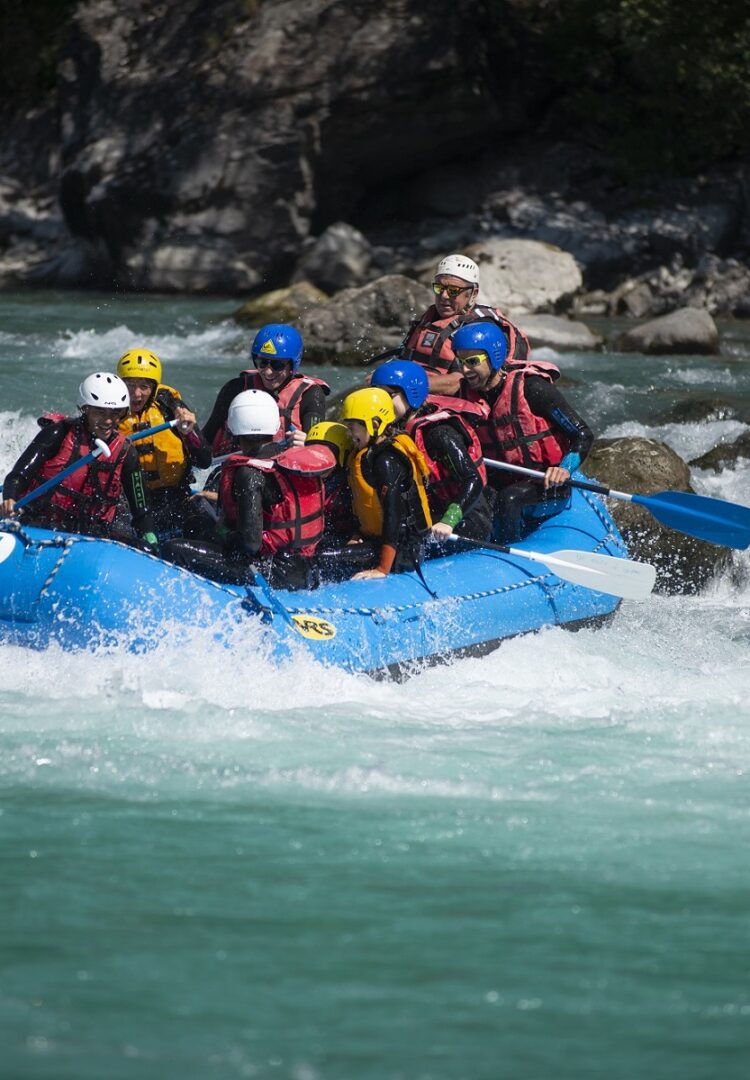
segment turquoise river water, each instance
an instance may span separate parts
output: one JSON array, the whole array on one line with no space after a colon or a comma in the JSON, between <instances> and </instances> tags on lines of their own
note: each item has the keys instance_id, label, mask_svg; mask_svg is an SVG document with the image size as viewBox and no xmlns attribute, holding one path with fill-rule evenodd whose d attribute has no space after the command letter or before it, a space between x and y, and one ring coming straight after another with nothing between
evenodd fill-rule
<instances>
[{"instance_id":1,"label":"turquoise river water","mask_svg":"<svg viewBox=\"0 0 750 1080\"><path fill-rule=\"evenodd\" d=\"M631 1080L745 1080L750 1065L750 591L735 575L714 581L702 595L626 603L607 629L572 634L556 629L507 642L493 655L429 670L400 686L324 669L302 660L272 669L255 654L251 633L230 655L205 636L173 648L166 610L164 636L151 655L38 653L0 645L0 1075L6 1080L208 1080L241 1077L287 1080ZM82 376L114 365L126 347L145 342L161 355L168 377L205 417L219 385L244 365L248 337L229 318L234 301L27 293L0 296L0 479L36 430L34 418L45 408L69 409ZM569 392L600 434L654 434L689 459L747 429L739 419L667 424L657 418L668 404L705 393L750 402L750 327L725 325L723 353L715 359L566 354L559 361L574 382ZM746 461L718 476L693 472L696 490L750 504L750 472ZM351 370L323 369L338 389L352 381Z\"/></svg>"}]
</instances>

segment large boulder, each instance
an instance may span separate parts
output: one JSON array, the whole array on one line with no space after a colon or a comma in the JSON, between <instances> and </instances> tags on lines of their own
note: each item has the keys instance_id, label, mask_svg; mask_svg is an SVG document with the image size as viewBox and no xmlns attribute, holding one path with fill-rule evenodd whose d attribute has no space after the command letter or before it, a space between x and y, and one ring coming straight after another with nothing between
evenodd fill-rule
<instances>
[{"instance_id":1,"label":"large boulder","mask_svg":"<svg viewBox=\"0 0 750 1080\"><path fill-rule=\"evenodd\" d=\"M625 331L616 338L614 345L618 351L637 352L648 354L694 354L711 355L719 353L719 332L713 319L707 311L695 308L682 308L671 313Z\"/></svg>"},{"instance_id":2,"label":"large boulder","mask_svg":"<svg viewBox=\"0 0 750 1080\"><path fill-rule=\"evenodd\" d=\"M432 294L422 285L402 275L387 275L362 287L343 290L322 307L310 310L299 319L298 326L304 337L306 362L331 363L346 365L357 365L386 350L394 349L401 343L412 319L423 312L430 305Z\"/></svg>"},{"instance_id":3,"label":"large boulder","mask_svg":"<svg viewBox=\"0 0 750 1080\"><path fill-rule=\"evenodd\" d=\"M532 240L510 239L489 239L468 246L465 251L480 267L480 302L499 307L512 317L532 313L553 313L564 308L581 287L582 279L580 270L573 256L552 245Z\"/></svg>"},{"instance_id":4,"label":"large boulder","mask_svg":"<svg viewBox=\"0 0 750 1080\"><path fill-rule=\"evenodd\" d=\"M525 333L534 349L545 347L561 351L591 351L601 347L603 340L599 335L595 334L582 322L555 315L535 314L537 315L521 315L516 318L517 325Z\"/></svg>"},{"instance_id":5,"label":"large boulder","mask_svg":"<svg viewBox=\"0 0 750 1080\"><path fill-rule=\"evenodd\" d=\"M633 558L654 564L657 569L657 591L668 593L694 593L704 587L718 571L729 565L731 553L726 549L694 538L661 525L646 508L632 503L610 500L609 507ZM689 469L685 462L663 442L639 437L628 437L614 440L602 439L596 441L584 465L585 473L612 489L633 494L651 495L664 490L692 492Z\"/></svg>"},{"instance_id":6,"label":"large boulder","mask_svg":"<svg viewBox=\"0 0 750 1080\"><path fill-rule=\"evenodd\" d=\"M369 272L373 259L373 249L361 232L347 223L337 222L332 225L316 240L311 242L300 258L292 277L293 281L307 280L330 294L347 288L362 285L368 280Z\"/></svg>"},{"instance_id":7,"label":"large boulder","mask_svg":"<svg viewBox=\"0 0 750 1080\"><path fill-rule=\"evenodd\" d=\"M267 292L246 302L233 314L233 318L244 326L256 327L273 322L280 322L284 323L295 322L311 309L318 308L328 302L328 296L317 287L306 281L300 281L288 287Z\"/></svg>"}]
</instances>

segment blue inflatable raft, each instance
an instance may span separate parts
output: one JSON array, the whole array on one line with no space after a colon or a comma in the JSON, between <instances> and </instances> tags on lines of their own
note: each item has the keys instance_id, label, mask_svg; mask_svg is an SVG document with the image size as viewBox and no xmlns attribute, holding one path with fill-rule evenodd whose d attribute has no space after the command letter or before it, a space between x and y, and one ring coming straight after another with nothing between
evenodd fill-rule
<instances>
[{"instance_id":1,"label":"blue inflatable raft","mask_svg":"<svg viewBox=\"0 0 750 1080\"><path fill-rule=\"evenodd\" d=\"M263 581L251 587L218 583L117 542L42 530L6 520L0 523L0 641L41 649L54 642L65 649L124 648L140 651L159 639L166 619L205 628L230 644L250 621L268 634L270 654L281 659L302 646L322 663L361 673L405 673L421 664L460 655L485 653L505 639L552 625L575 627L608 618L617 609L619 598L562 579L544 565L519 555L456 545L455 552L423 562L423 580L415 573L394 574L381 581L347 581L301 592L270 590ZM561 548L628 558L624 543L600 497L574 489L570 508L541 525L529 539L514 546L519 552L552 553Z\"/></svg>"}]
</instances>

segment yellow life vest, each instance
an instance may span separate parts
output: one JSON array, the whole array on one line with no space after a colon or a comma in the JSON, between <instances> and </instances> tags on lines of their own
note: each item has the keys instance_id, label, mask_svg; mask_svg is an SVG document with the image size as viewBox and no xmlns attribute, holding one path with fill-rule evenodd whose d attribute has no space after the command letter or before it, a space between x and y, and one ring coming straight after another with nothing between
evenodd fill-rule
<instances>
[{"instance_id":1,"label":"yellow life vest","mask_svg":"<svg viewBox=\"0 0 750 1080\"><path fill-rule=\"evenodd\" d=\"M146 439L140 440L133 444L138 452L140 465L143 472L147 488L153 490L177 486L183 479L188 471L188 462L183 442L173 429L167 429ZM165 422L167 418L156 400L158 393L164 389L180 401L182 396L174 388L159 384L149 406L137 415L128 415L118 426L119 433L126 435L151 428Z\"/></svg>"},{"instance_id":2,"label":"yellow life vest","mask_svg":"<svg viewBox=\"0 0 750 1080\"><path fill-rule=\"evenodd\" d=\"M365 479L362 468L362 458L368 450L364 449L351 456L349 466L349 481L352 492L353 507L363 536L378 537L382 535L383 523L382 506L377 492ZM410 465L419 497L426 528L431 528L432 522L425 485L425 479L429 474L429 467L424 457L411 438L401 432L388 443L406 458Z\"/></svg>"}]
</instances>

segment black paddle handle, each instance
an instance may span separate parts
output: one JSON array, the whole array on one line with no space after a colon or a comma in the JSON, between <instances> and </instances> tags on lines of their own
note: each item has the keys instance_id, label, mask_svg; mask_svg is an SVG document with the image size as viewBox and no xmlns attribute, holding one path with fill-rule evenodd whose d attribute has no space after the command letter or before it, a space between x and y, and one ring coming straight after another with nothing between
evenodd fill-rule
<instances>
[{"instance_id":1,"label":"black paddle handle","mask_svg":"<svg viewBox=\"0 0 750 1080\"><path fill-rule=\"evenodd\" d=\"M604 495L609 495L611 489L605 486L592 481L585 481L572 479L567 482L572 486Z\"/></svg>"}]
</instances>

